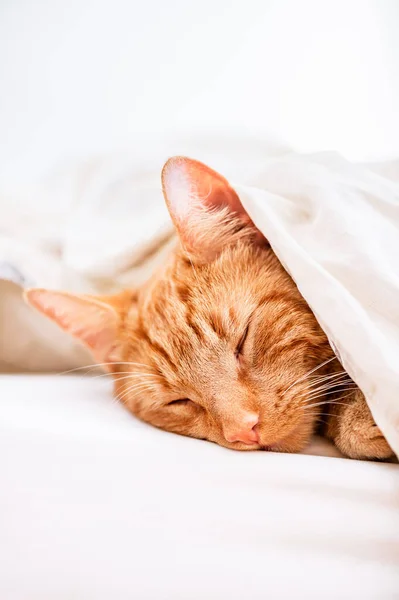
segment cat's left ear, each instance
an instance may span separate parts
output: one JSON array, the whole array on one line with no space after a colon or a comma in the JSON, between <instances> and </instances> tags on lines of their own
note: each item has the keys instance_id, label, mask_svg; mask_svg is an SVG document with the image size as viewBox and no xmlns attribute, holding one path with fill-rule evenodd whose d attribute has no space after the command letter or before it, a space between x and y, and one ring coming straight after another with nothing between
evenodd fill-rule
<instances>
[{"instance_id":1,"label":"cat's left ear","mask_svg":"<svg viewBox=\"0 0 399 600\"><path fill-rule=\"evenodd\" d=\"M62 329L83 343L92 353L96 361L102 363L110 361L110 355L114 347L124 303L127 299L125 294L108 298L104 298L70 294L65 292L42 289L30 289L25 291L24 296L26 302L55 322Z\"/></svg>"},{"instance_id":2,"label":"cat's left ear","mask_svg":"<svg viewBox=\"0 0 399 600\"><path fill-rule=\"evenodd\" d=\"M208 262L217 256L224 247L244 238L266 242L261 234L255 227L245 210L237 194L224 177L199 161L180 156L169 159L162 170L162 185L165 198L170 214L178 233L183 246L192 259L201 262Z\"/></svg>"}]
</instances>

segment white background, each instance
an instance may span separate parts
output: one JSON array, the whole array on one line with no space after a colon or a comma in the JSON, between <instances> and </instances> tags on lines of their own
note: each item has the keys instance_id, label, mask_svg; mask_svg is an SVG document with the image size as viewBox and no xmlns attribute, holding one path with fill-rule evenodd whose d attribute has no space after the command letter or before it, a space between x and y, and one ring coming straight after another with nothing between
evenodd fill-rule
<instances>
[{"instance_id":1,"label":"white background","mask_svg":"<svg viewBox=\"0 0 399 600\"><path fill-rule=\"evenodd\" d=\"M200 129L205 135L216 131L257 136L262 139L274 139L299 151L337 150L353 160L393 158L399 154L399 45L398 41L399 7L397 0L245 0L144 0L140 2L132 0L0 0L0 181L23 181L71 158L107 151L137 147L143 139L156 139L162 132Z\"/></svg>"}]
</instances>

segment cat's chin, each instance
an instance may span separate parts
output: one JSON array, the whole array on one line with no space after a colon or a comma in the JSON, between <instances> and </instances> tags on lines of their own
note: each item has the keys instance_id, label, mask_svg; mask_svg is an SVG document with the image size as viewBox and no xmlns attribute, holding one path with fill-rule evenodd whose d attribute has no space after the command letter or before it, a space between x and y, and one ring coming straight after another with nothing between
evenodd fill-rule
<instances>
[{"instance_id":1,"label":"cat's chin","mask_svg":"<svg viewBox=\"0 0 399 600\"><path fill-rule=\"evenodd\" d=\"M309 443L313 430L313 425L309 423L305 423L301 422L286 435L280 439L271 443L264 444L260 443L258 449L265 451L273 452L296 453L301 452Z\"/></svg>"},{"instance_id":2,"label":"cat's chin","mask_svg":"<svg viewBox=\"0 0 399 600\"><path fill-rule=\"evenodd\" d=\"M257 449L268 452L289 453L298 453L302 451L306 447L307 443L301 444L300 445L296 444L289 444L282 442L277 443L270 445L262 446Z\"/></svg>"},{"instance_id":3,"label":"cat's chin","mask_svg":"<svg viewBox=\"0 0 399 600\"><path fill-rule=\"evenodd\" d=\"M262 436L258 443L248 443L238 442L229 443L224 440L208 440L230 449L240 451L264 451L282 453L298 453L305 449L309 443L313 432L313 425L308 422L302 422L297 425L287 434L275 441L269 441L266 435Z\"/></svg>"},{"instance_id":4,"label":"cat's chin","mask_svg":"<svg viewBox=\"0 0 399 600\"><path fill-rule=\"evenodd\" d=\"M246 444L239 442L228 444L216 442L230 449L241 451L262 451L282 453L298 453L305 449L309 442L312 434L313 433L306 428L302 424L294 429L289 434L277 441L268 444L262 443Z\"/></svg>"}]
</instances>

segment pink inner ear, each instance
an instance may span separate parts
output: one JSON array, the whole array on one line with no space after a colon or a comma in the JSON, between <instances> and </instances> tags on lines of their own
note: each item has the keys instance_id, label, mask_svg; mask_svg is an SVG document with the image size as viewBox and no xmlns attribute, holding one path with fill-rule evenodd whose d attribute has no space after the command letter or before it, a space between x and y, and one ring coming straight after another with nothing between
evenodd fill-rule
<instances>
[{"instance_id":1,"label":"pink inner ear","mask_svg":"<svg viewBox=\"0 0 399 600\"><path fill-rule=\"evenodd\" d=\"M64 330L82 342L90 349L97 360L105 361L107 355L115 341L117 326L117 314L114 309L95 299L66 293L41 289L32 289L25 292L25 298L29 303L56 323Z\"/></svg>"},{"instance_id":2,"label":"pink inner ear","mask_svg":"<svg viewBox=\"0 0 399 600\"><path fill-rule=\"evenodd\" d=\"M190 216L194 202L199 203L205 208L221 208L226 206L233 212L242 216L246 214L237 194L229 184L225 178L202 163L185 157L173 157L166 162L162 174L162 181L164 193L172 218L175 222L182 221Z\"/></svg>"},{"instance_id":3,"label":"pink inner ear","mask_svg":"<svg viewBox=\"0 0 399 600\"><path fill-rule=\"evenodd\" d=\"M222 250L226 246L241 238L252 236L252 239L258 241L255 227L244 209L238 196L225 178L205 165L197 161L183 157L175 157L168 160L164 167L162 174L162 182L165 199L172 219L175 225L184 249L189 253L190 257L200 262L208 262L214 259ZM260 235L259 239L265 240Z\"/></svg>"}]
</instances>

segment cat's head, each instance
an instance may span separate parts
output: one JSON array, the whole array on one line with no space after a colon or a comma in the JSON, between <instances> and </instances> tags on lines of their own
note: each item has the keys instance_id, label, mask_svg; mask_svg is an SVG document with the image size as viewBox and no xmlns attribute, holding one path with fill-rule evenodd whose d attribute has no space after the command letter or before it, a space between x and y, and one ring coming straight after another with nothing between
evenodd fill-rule
<instances>
[{"instance_id":1,"label":"cat's head","mask_svg":"<svg viewBox=\"0 0 399 600\"><path fill-rule=\"evenodd\" d=\"M299 451L306 445L313 431L319 409L310 407L308 402L312 393L307 374L332 355L326 338L296 287L244 210L238 196L225 179L201 163L185 158L177 157L169 160L163 169L162 180L164 195L179 238L178 244L165 263L142 288L112 297L92 297L35 289L26 292L28 301L89 347L98 363L103 363L114 377L116 396L138 417L158 427L181 434L212 441L230 448L249 450L265 448L286 451Z\"/></svg>"}]
</instances>

